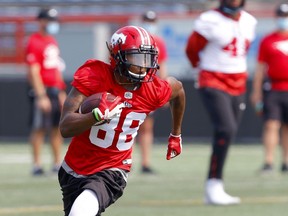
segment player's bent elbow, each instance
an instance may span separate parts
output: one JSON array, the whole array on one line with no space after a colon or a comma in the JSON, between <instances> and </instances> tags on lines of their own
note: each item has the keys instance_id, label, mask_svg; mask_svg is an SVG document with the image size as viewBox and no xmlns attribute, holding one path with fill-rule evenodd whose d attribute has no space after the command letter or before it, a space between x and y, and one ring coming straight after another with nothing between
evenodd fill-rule
<instances>
[{"instance_id":1,"label":"player's bent elbow","mask_svg":"<svg viewBox=\"0 0 288 216\"><path fill-rule=\"evenodd\" d=\"M59 130L60 128L60 132L63 138L67 138L71 137L68 132L68 131L65 127L61 127L60 125Z\"/></svg>"},{"instance_id":2,"label":"player's bent elbow","mask_svg":"<svg viewBox=\"0 0 288 216\"><path fill-rule=\"evenodd\" d=\"M181 81L177 80L178 87L179 91L185 90L184 89L183 85Z\"/></svg>"},{"instance_id":3,"label":"player's bent elbow","mask_svg":"<svg viewBox=\"0 0 288 216\"><path fill-rule=\"evenodd\" d=\"M63 138L68 138L73 136L70 131L69 127L66 125L65 124L63 121L60 121L59 128L61 134Z\"/></svg>"}]
</instances>

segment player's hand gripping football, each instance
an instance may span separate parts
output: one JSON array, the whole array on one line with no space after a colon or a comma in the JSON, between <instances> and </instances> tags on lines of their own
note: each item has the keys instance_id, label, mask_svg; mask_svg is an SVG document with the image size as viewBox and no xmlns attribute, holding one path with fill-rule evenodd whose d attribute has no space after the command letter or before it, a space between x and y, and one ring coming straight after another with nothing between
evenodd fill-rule
<instances>
[{"instance_id":1,"label":"player's hand gripping football","mask_svg":"<svg viewBox=\"0 0 288 216\"><path fill-rule=\"evenodd\" d=\"M180 135L176 135L170 134L168 141L168 148L167 152L166 159L169 160L179 155L182 151L182 142L181 133Z\"/></svg>"},{"instance_id":2,"label":"player's hand gripping football","mask_svg":"<svg viewBox=\"0 0 288 216\"><path fill-rule=\"evenodd\" d=\"M108 121L108 122L113 118L119 116L124 105L123 103L120 103L121 99L122 98L118 96L112 101L107 100L108 94L107 92L103 92L101 99L101 100L98 107L93 109L92 112L95 118L98 122L104 121Z\"/></svg>"}]
</instances>

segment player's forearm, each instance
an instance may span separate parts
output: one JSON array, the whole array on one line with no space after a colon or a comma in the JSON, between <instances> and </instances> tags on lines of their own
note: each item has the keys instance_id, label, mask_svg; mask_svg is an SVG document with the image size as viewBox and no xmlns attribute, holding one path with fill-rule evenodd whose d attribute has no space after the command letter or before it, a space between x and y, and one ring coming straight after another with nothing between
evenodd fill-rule
<instances>
[{"instance_id":1,"label":"player's forearm","mask_svg":"<svg viewBox=\"0 0 288 216\"><path fill-rule=\"evenodd\" d=\"M60 127L60 131L63 137L66 138L75 136L80 134L91 128L96 122L96 121L92 113L93 112L85 114L76 113L62 114L59 127Z\"/></svg>"},{"instance_id":2,"label":"player's forearm","mask_svg":"<svg viewBox=\"0 0 288 216\"><path fill-rule=\"evenodd\" d=\"M91 128L92 125L96 123L96 121L92 113L92 112L85 114L80 114L78 111L80 105L83 101L85 97L85 96L80 93L79 91L74 88L72 88L68 96L65 101L63 108L61 117L60 122L60 131L63 137L68 138L66 137L71 137L77 135L78 135Z\"/></svg>"},{"instance_id":3,"label":"player's forearm","mask_svg":"<svg viewBox=\"0 0 288 216\"><path fill-rule=\"evenodd\" d=\"M40 66L38 64L34 64L29 67L28 74L30 83L34 91L36 97L41 97L46 95L46 90L41 77L40 72Z\"/></svg>"},{"instance_id":4,"label":"player's forearm","mask_svg":"<svg viewBox=\"0 0 288 216\"><path fill-rule=\"evenodd\" d=\"M256 69L254 76L253 83L253 90L254 94L255 92L259 93L262 92L262 87L264 79L264 75L265 65L263 64L257 64Z\"/></svg>"},{"instance_id":5,"label":"player's forearm","mask_svg":"<svg viewBox=\"0 0 288 216\"><path fill-rule=\"evenodd\" d=\"M183 88L181 88L178 93L178 94L174 99L170 100L170 105L172 117L172 128L171 133L174 135L180 135L181 133L181 128L184 114L185 108L185 93Z\"/></svg>"}]
</instances>

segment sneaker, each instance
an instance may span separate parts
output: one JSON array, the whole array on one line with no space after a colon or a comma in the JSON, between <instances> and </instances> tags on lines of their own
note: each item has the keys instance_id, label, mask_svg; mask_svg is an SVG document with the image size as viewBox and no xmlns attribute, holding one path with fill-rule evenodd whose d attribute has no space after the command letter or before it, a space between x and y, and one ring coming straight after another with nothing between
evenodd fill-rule
<instances>
[{"instance_id":1,"label":"sneaker","mask_svg":"<svg viewBox=\"0 0 288 216\"><path fill-rule=\"evenodd\" d=\"M271 174L273 171L273 166L271 164L265 163L261 169L260 172L263 174Z\"/></svg>"},{"instance_id":2,"label":"sneaker","mask_svg":"<svg viewBox=\"0 0 288 216\"><path fill-rule=\"evenodd\" d=\"M288 164L283 163L281 167L281 172L284 173L288 173Z\"/></svg>"},{"instance_id":3,"label":"sneaker","mask_svg":"<svg viewBox=\"0 0 288 216\"><path fill-rule=\"evenodd\" d=\"M44 171L43 168L39 167L34 167L32 171L32 175L35 176L40 176L44 175Z\"/></svg>"},{"instance_id":4,"label":"sneaker","mask_svg":"<svg viewBox=\"0 0 288 216\"><path fill-rule=\"evenodd\" d=\"M204 200L205 204L214 205L229 205L240 204L241 201L239 197L235 197L231 196L224 191L224 188L223 181L219 179L208 179L206 183L205 194L205 198Z\"/></svg>"},{"instance_id":5,"label":"sneaker","mask_svg":"<svg viewBox=\"0 0 288 216\"><path fill-rule=\"evenodd\" d=\"M150 168L152 167L142 166L142 168L141 172L144 174L155 174L155 171L152 169Z\"/></svg>"}]
</instances>

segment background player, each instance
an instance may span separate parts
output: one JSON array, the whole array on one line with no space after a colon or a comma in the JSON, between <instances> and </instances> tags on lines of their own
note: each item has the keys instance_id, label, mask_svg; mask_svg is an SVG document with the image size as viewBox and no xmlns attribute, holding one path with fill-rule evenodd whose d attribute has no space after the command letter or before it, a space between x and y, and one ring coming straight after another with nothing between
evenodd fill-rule
<instances>
[{"instance_id":1,"label":"background player","mask_svg":"<svg viewBox=\"0 0 288 216\"><path fill-rule=\"evenodd\" d=\"M153 143L154 134L153 130L154 122L154 116L153 118L154 113L151 113L145 120L140 127L138 135L138 140L140 145L141 155L141 163L142 167L141 171L145 174L154 174L155 172L151 167L151 150ZM167 77L167 70L166 66L167 56L167 52L166 45L164 39L157 35L157 19L158 21L157 14L152 10L145 12L142 16L142 27L148 31L153 37L157 45L158 50L159 54L158 57L159 69L157 73L158 76L163 79Z\"/></svg>"},{"instance_id":2,"label":"background player","mask_svg":"<svg viewBox=\"0 0 288 216\"><path fill-rule=\"evenodd\" d=\"M258 59L258 62L254 76L253 88L251 96L251 101L255 107L263 103L264 105L263 113L264 123L262 139L263 139L265 155L264 156L264 164L262 168L263 173L271 172L273 169L275 149L281 139L282 148L282 162L281 171L284 173L288 173L288 41L288 3L283 3L278 6L275 12L276 18L277 30L269 34L263 38L260 44ZM272 88L263 95L263 89L262 87L263 83L267 77ZM281 130L281 138L279 133Z\"/></svg>"},{"instance_id":3,"label":"background player","mask_svg":"<svg viewBox=\"0 0 288 216\"><path fill-rule=\"evenodd\" d=\"M72 88L65 102L60 123L61 134L65 137L73 137L59 172L59 182L62 189L65 215L79 215L92 216L99 215L122 195L132 163L132 146L140 125L149 114L169 101L172 115L172 128L168 141L167 160L179 155L182 149L181 128L185 105L185 94L181 82L169 76L166 80L159 79L155 74L158 68L156 43L146 30L140 27L132 26L126 26L118 30L113 34L109 44L110 56L110 65L98 60L89 60L75 72ZM92 94L107 91L118 97L117 103L108 104L104 94L98 108L93 109L91 113L79 114L78 109L85 98ZM95 123L104 120L109 120L110 122L95 127Z\"/></svg>"},{"instance_id":4,"label":"background player","mask_svg":"<svg viewBox=\"0 0 288 216\"><path fill-rule=\"evenodd\" d=\"M213 125L213 132L212 153L210 157L209 169L205 189L205 203L210 204L223 205L236 204L240 203L240 198L231 196L225 192L223 182L223 170L229 146L237 130L240 119L245 108L245 97L247 74L246 55L250 44L254 37L256 22L255 18L243 10L245 0L220 0L220 4L217 9L204 12L195 21L194 31L189 38L186 49L186 54L192 65L194 67L199 69L199 92Z\"/></svg>"},{"instance_id":5,"label":"background player","mask_svg":"<svg viewBox=\"0 0 288 216\"><path fill-rule=\"evenodd\" d=\"M63 140L58 127L60 118L60 114L62 106L66 97L65 88L65 84L61 72L64 68L64 63L58 54L60 53L57 42L52 35L57 33L59 29L58 16L57 10L52 8L50 9L41 9L37 17L37 19L39 26L39 31L30 36L28 41L26 59L28 67L28 78L31 88L29 95L31 96L32 108L32 128L30 138L33 150L33 175L40 175L44 174L41 159L41 150L45 137L47 131L50 135L50 141L54 158L52 172L57 173L62 160L61 155L61 148Z\"/></svg>"}]
</instances>

